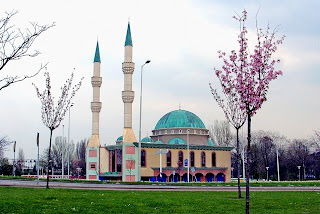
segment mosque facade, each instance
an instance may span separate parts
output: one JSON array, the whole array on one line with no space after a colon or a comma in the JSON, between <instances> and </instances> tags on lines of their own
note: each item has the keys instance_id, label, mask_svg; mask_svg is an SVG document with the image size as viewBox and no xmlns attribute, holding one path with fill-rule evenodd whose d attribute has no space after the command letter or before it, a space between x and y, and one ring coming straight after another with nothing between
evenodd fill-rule
<instances>
[{"instance_id":1,"label":"mosque facade","mask_svg":"<svg viewBox=\"0 0 320 214\"><path fill-rule=\"evenodd\" d=\"M100 76L100 59L99 44L97 43L94 61L93 76L91 80L93 89L93 102L91 102L92 120L92 134L87 146L86 159L86 180L92 180L145 181L172 182L184 181L205 182L230 182L231 178L231 153L232 147L223 147L215 146L213 141L209 138L209 131L198 116L189 111L180 109L171 111L163 116L157 123L150 136L143 138L140 143L141 150L140 152L139 145L132 128L132 104L134 100L134 91L132 91L132 76L134 72L135 65L132 59L132 50L133 48L131 34L130 23L128 23L125 45L125 56L122 65L122 69L124 76L124 89L122 92L122 98L124 105L124 120L123 135L118 138L114 145L101 146L99 135L99 114L102 107L100 100L100 87L102 83L102 79Z\"/></svg>"}]
</instances>

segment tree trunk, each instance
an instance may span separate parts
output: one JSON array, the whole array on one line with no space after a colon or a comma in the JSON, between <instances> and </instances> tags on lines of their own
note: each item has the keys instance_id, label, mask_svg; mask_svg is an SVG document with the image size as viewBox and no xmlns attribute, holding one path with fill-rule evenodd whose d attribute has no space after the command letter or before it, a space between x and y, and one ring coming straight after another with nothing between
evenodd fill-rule
<instances>
[{"instance_id":1,"label":"tree trunk","mask_svg":"<svg viewBox=\"0 0 320 214\"><path fill-rule=\"evenodd\" d=\"M238 187L238 198L241 198L241 194L240 179L240 170L241 166L240 159L241 157L240 152L239 137L239 129L240 128L236 129L237 137L237 160L236 158L237 166L237 171Z\"/></svg>"},{"instance_id":2,"label":"tree trunk","mask_svg":"<svg viewBox=\"0 0 320 214\"><path fill-rule=\"evenodd\" d=\"M46 187L48 190L49 186L49 169L51 165L52 161L51 163L51 151L52 139L53 129L50 129L50 136L49 149L48 162L47 177L47 182ZM52 170L52 167L51 168Z\"/></svg>"},{"instance_id":3,"label":"tree trunk","mask_svg":"<svg viewBox=\"0 0 320 214\"><path fill-rule=\"evenodd\" d=\"M247 152L246 173L246 214L247 214L251 213L249 211L250 202L249 198L250 194L249 189L250 169L250 165L251 151L250 145L251 141L251 120L250 111L247 112L248 118L248 136L247 141L248 139L247 146Z\"/></svg>"}]
</instances>

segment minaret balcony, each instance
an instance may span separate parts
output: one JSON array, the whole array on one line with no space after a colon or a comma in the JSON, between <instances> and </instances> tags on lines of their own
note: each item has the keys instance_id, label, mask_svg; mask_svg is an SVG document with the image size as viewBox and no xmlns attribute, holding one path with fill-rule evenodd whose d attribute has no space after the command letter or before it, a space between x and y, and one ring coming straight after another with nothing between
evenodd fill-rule
<instances>
[{"instance_id":1,"label":"minaret balcony","mask_svg":"<svg viewBox=\"0 0 320 214\"><path fill-rule=\"evenodd\" d=\"M100 112L102 107L102 103L100 102L91 102L91 108L92 112Z\"/></svg>"},{"instance_id":2,"label":"minaret balcony","mask_svg":"<svg viewBox=\"0 0 320 214\"><path fill-rule=\"evenodd\" d=\"M91 76L91 82L93 87L101 87L102 81L102 77L97 77L93 76L92 78Z\"/></svg>"},{"instance_id":3,"label":"minaret balcony","mask_svg":"<svg viewBox=\"0 0 320 214\"><path fill-rule=\"evenodd\" d=\"M122 69L124 74L133 74L135 66L135 63L131 62L123 62L122 65Z\"/></svg>"},{"instance_id":4,"label":"minaret balcony","mask_svg":"<svg viewBox=\"0 0 320 214\"><path fill-rule=\"evenodd\" d=\"M134 91L122 91L122 99L124 103L132 103L134 99Z\"/></svg>"}]
</instances>

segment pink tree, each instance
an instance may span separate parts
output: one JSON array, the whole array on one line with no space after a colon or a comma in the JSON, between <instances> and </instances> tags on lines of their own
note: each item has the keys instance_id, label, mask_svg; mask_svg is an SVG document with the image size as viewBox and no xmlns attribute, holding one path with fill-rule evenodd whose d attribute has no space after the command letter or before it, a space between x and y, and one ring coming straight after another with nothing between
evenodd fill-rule
<instances>
[{"instance_id":1,"label":"pink tree","mask_svg":"<svg viewBox=\"0 0 320 214\"><path fill-rule=\"evenodd\" d=\"M277 72L273 66L281 61L279 59L272 59L272 54L276 52L278 45L282 44L285 37L284 35L279 39L274 38L278 28L271 32L269 25L265 32L257 27L256 36L257 34L257 43L254 47L253 53L249 55L248 40L246 36L248 32L245 26L245 22L247 18L247 12L244 10L241 15L232 17L239 22L240 28L240 33L238 37L239 51L232 50L229 56L226 56L226 52L218 51L220 57L223 61L224 64L221 70L216 69L215 71L217 76L220 80L223 91L227 94L233 95L235 92L238 99L239 97L239 105L241 109L246 111L248 124L247 150L246 175L246 213L249 213L249 189L250 167L250 160L251 126L251 118L257 111L267 99L266 98L270 82L283 73L279 70Z\"/></svg>"},{"instance_id":2,"label":"pink tree","mask_svg":"<svg viewBox=\"0 0 320 214\"><path fill-rule=\"evenodd\" d=\"M233 91L227 91L222 88L222 91L224 95L225 99L225 100L220 97L216 89L213 88L211 84L209 84L210 88L211 88L211 92L218 104L222 109L225 114L225 116L228 121L236 130L236 145L237 157L236 161L237 169L238 194L238 198L241 198L240 172L241 168L241 156L240 151L239 134L239 130L244 124L246 120L246 111L240 107L241 105L241 101L238 94L237 93L235 88L231 89ZM223 79L222 81L221 76L218 76L218 77L222 86L223 83Z\"/></svg>"},{"instance_id":3,"label":"pink tree","mask_svg":"<svg viewBox=\"0 0 320 214\"><path fill-rule=\"evenodd\" d=\"M41 109L42 117L42 122L50 131L49 149L48 154L48 168L52 167L51 153L52 141L52 136L54 129L58 128L66 113L70 109L71 101L75 94L79 89L82 83L83 78L82 77L78 84L72 85L74 75L73 71L69 80L68 78L61 89L61 94L56 105L54 101L54 97L52 96L51 89L51 80L48 72L46 71L44 74L45 77L46 87L42 93L40 91L38 87L34 84L33 84L36 90L37 95L40 100L42 105ZM49 188L49 170L47 170L47 188Z\"/></svg>"}]
</instances>

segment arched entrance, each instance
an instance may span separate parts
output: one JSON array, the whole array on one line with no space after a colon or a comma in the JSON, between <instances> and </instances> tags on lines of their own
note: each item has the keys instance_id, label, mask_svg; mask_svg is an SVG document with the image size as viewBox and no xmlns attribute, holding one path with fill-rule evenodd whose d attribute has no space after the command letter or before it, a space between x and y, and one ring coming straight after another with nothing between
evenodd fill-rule
<instances>
[{"instance_id":1,"label":"arched entrance","mask_svg":"<svg viewBox=\"0 0 320 214\"><path fill-rule=\"evenodd\" d=\"M169 177L169 182L179 182L180 180L180 175L178 174L174 174L176 175L171 174Z\"/></svg>"},{"instance_id":2,"label":"arched entrance","mask_svg":"<svg viewBox=\"0 0 320 214\"><path fill-rule=\"evenodd\" d=\"M214 180L214 174L212 173L207 173L206 176L206 182L213 182Z\"/></svg>"},{"instance_id":3,"label":"arched entrance","mask_svg":"<svg viewBox=\"0 0 320 214\"><path fill-rule=\"evenodd\" d=\"M216 176L216 181L219 182L225 182L225 175L222 173L218 173Z\"/></svg>"},{"instance_id":4,"label":"arched entrance","mask_svg":"<svg viewBox=\"0 0 320 214\"><path fill-rule=\"evenodd\" d=\"M164 173L162 173L162 177L160 177L160 174L158 175L157 180L159 182L167 182L167 175Z\"/></svg>"},{"instance_id":5,"label":"arched entrance","mask_svg":"<svg viewBox=\"0 0 320 214\"><path fill-rule=\"evenodd\" d=\"M203 174L201 173L196 173L195 176L195 182L202 182L203 180L202 181L203 177Z\"/></svg>"},{"instance_id":6,"label":"arched entrance","mask_svg":"<svg viewBox=\"0 0 320 214\"><path fill-rule=\"evenodd\" d=\"M187 173L185 173L184 175L183 173L182 180L182 181L187 182L188 178L187 180ZM192 175L190 172L189 177L189 182L192 182Z\"/></svg>"}]
</instances>

